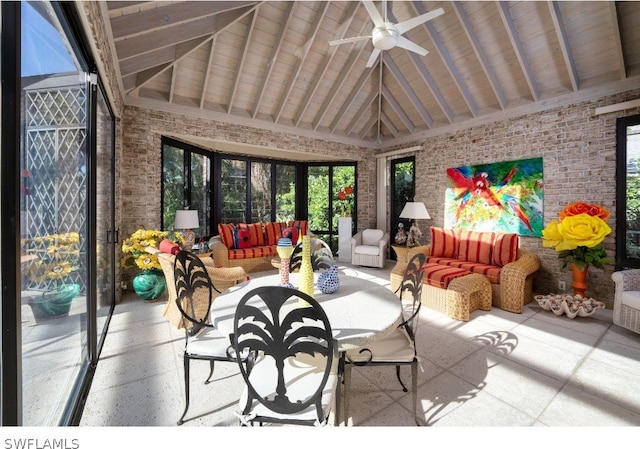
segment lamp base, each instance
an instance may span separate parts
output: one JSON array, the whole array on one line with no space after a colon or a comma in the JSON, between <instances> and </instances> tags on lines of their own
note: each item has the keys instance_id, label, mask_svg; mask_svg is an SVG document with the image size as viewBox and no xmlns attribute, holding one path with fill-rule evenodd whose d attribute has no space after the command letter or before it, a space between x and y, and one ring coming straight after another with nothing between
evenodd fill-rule
<instances>
[{"instance_id":1,"label":"lamp base","mask_svg":"<svg viewBox=\"0 0 640 449\"><path fill-rule=\"evenodd\" d=\"M182 246L184 250L191 251L192 248L195 242L195 232L190 229L186 229L181 232L183 233L182 234L184 239L184 243Z\"/></svg>"}]
</instances>

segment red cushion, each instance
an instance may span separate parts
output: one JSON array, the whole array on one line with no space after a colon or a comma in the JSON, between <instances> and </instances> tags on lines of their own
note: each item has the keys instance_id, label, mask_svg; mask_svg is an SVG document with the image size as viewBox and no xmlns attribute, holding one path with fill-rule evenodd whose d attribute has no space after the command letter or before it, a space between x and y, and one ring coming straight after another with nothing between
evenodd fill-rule
<instances>
[{"instance_id":1,"label":"red cushion","mask_svg":"<svg viewBox=\"0 0 640 449\"><path fill-rule=\"evenodd\" d=\"M309 234L308 233L308 221L306 220L292 220L288 222L288 227L295 227L299 229L298 235L300 236Z\"/></svg>"},{"instance_id":2,"label":"red cushion","mask_svg":"<svg viewBox=\"0 0 640 449\"><path fill-rule=\"evenodd\" d=\"M174 242L167 239L163 239L160 243L158 249L162 252L169 254L175 255L181 251L181 248Z\"/></svg>"},{"instance_id":3,"label":"red cushion","mask_svg":"<svg viewBox=\"0 0 640 449\"><path fill-rule=\"evenodd\" d=\"M519 245L519 238L517 234L506 234L498 233L496 236L493 252L493 264L501 267L516 260L517 260L517 253Z\"/></svg>"},{"instance_id":4,"label":"red cushion","mask_svg":"<svg viewBox=\"0 0 640 449\"><path fill-rule=\"evenodd\" d=\"M437 257L456 258L458 251L458 244L457 231L453 229L446 229L435 227L431 227L430 234L431 232L431 245L430 256Z\"/></svg>"},{"instance_id":5,"label":"red cushion","mask_svg":"<svg viewBox=\"0 0 640 449\"><path fill-rule=\"evenodd\" d=\"M262 224L260 223L253 223L249 224L245 223L240 223L242 224L238 224L238 228L250 231L250 236L251 246L265 246Z\"/></svg>"},{"instance_id":6,"label":"red cushion","mask_svg":"<svg viewBox=\"0 0 640 449\"><path fill-rule=\"evenodd\" d=\"M495 236L494 232L481 232L465 230L459 230L459 245L457 257L459 260L484 264L492 264L492 254Z\"/></svg>"},{"instance_id":7,"label":"red cushion","mask_svg":"<svg viewBox=\"0 0 640 449\"><path fill-rule=\"evenodd\" d=\"M293 245L296 245L298 241L299 232L298 228L294 227L289 227L282 230L282 237L288 238L291 239Z\"/></svg>"},{"instance_id":8,"label":"red cushion","mask_svg":"<svg viewBox=\"0 0 640 449\"><path fill-rule=\"evenodd\" d=\"M280 237L281 239L283 229L285 229L287 225L283 222L266 222L265 225L265 245L276 245Z\"/></svg>"},{"instance_id":9,"label":"red cushion","mask_svg":"<svg viewBox=\"0 0 640 449\"><path fill-rule=\"evenodd\" d=\"M446 289L451 281L454 279L471 274L469 271L462 269L439 264L427 263L423 267L423 282L430 285L441 288Z\"/></svg>"},{"instance_id":10,"label":"red cushion","mask_svg":"<svg viewBox=\"0 0 640 449\"><path fill-rule=\"evenodd\" d=\"M253 245L251 239L251 233L249 229L239 229L241 228L235 230L236 236L235 245L235 249L245 249L250 248L255 245Z\"/></svg>"},{"instance_id":11,"label":"red cushion","mask_svg":"<svg viewBox=\"0 0 640 449\"><path fill-rule=\"evenodd\" d=\"M234 236L233 232L234 228L235 228L233 224L222 224L222 223L218 225L218 232L221 238L222 243L229 249L234 249Z\"/></svg>"}]
</instances>

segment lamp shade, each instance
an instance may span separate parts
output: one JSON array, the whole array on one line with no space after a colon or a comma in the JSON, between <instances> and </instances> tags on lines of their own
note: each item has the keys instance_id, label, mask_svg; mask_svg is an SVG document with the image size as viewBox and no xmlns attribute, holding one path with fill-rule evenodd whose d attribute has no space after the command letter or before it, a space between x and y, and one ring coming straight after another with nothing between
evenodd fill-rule
<instances>
[{"instance_id":1,"label":"lamp shade","mask_svg":"<svg viewBox=\"0 0 640 449\"><path fill-rule=\"evenodd\" d=\"M401 218L418 219L429 219L431 218L423 202L407 202L404 207L399 217Z\"/></svg>"},{"instance_id":2,"label":"lamp shade","mask_svg":"<svg viewBox=\"0 0 640 449\"><path fill-rule=\"evenodd\" d=\"M195 229L199 228L198 210L177 210L175 216L174 229Z\"/></svg>"}]
</instances>

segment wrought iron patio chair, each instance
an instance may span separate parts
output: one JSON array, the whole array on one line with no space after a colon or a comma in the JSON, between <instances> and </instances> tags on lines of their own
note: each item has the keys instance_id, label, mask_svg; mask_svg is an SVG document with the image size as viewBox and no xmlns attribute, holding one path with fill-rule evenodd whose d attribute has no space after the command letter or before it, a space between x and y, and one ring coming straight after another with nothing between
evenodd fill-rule
<instances>
[{"instance_id":1,"label":"wrought iron patio chair","mask_svg":"<svg viewBox=\"0 0 640 449\"><path fill-rule=\"evenodd\" d=\"M410 365L412 377L413 407L414 421L420 426L417 416L417 352L415 342L415 336L418 322L417 318L421 307L421 297L423 274L422 268L425 264L426 256L420 253L413 256L406 267L400 289L399 299L402 304L403 321L390 335L375 341L366 347L347 351L345 355L344 376L344 386L345 390L344 399L344 418L347 423L349 418L349 395L350 379L352 366L395 366L397 378L404 392L409 391L401 379L400 370L401 365Z\"/></svg>"}]
</instances>

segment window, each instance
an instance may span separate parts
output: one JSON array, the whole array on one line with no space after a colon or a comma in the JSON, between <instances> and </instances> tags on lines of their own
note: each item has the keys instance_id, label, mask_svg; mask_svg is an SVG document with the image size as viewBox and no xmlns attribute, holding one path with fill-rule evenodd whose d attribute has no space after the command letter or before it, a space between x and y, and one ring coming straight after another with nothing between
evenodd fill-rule
<instances>
[{"instance_id":1,"label":"window","mask_svg":"<svg viewBox=\"0 0 640 449\"><path fill-rule=\"evenodd\" d=\"M401 243L401 238L396 242L396 237L401 234L400 225L402 225L402 232L407 233L411 224L409 219L400 219L399 217L406 202L414 200L415 190L415 157L413 157L391 160L391 230L394 236L392 243ZM391 256L395 261L395 253Z\"/></svg>"},{"instance_id":2,"label":"window","mask_svg":"<svg viewBox=\"0 0 640 449\"><path fill-rule=\"evenodd\" d=\"M630 116L617 119L617 141L616 212L616 271L625 268L640 268L640 115Z\"/></svg>"}]
</instances>

